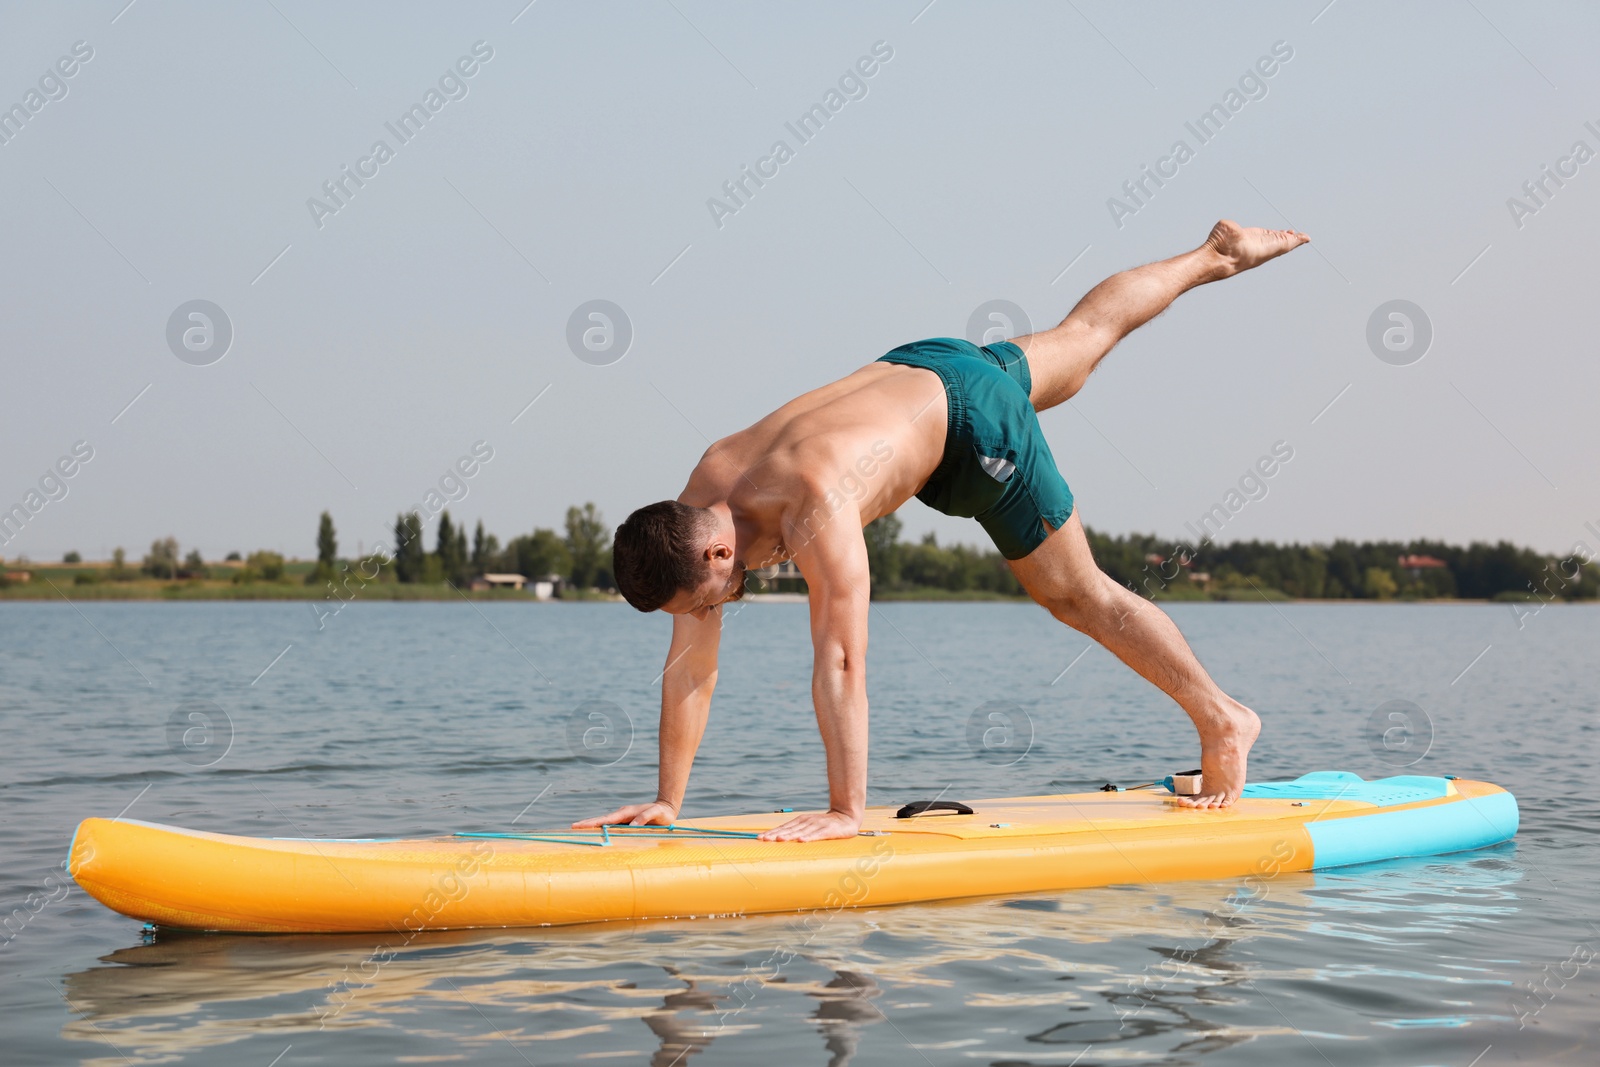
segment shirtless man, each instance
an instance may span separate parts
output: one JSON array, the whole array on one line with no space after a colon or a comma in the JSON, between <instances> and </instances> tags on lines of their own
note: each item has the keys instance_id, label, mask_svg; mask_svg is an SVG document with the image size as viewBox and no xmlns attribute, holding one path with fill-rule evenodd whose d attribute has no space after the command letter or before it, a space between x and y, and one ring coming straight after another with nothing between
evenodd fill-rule
<instances>
[{"instance_id":1,"label":"shirtless man","mask_svg":"<svg viewBox=\"0 0 1600 1067\"><path fill-rule=\"evenodd\" d=\"M866 805L868 722L865 665L871 580L862 528L914 496L943 513L978 518L1029 595L1059 620L1098 641L1184 708L1199 733L1204 794L1181 803L1217 809L1234 803L1245 784L1247 755L1261 728L1256 714L1223 692L1202 667L1174 624L1159 608L1111 579L1095 565L1069 490L1056 467L1035 415L1074 396L1112 347L1190 288L1253 268L1310 240L1304 233L1243 228L1226 219L1192 252L1114 275L1093 288L1055 329L983 347L947 337L903 346L836 382L802 395L750 427L710 446L677 499L639 508L615 531L614 573L622 595L639 611L665 610L675 617L662 683L659 785L654 802L626 806L573 826L666 824L677 819L715 686L723 604L743 596L746 570L792 559L807 579L814 654L812 696L826 754L830 806L826 812L801 814L760 836L765 841L807 841L851 837L858 832Z\"/></svg>"}]
</instances>

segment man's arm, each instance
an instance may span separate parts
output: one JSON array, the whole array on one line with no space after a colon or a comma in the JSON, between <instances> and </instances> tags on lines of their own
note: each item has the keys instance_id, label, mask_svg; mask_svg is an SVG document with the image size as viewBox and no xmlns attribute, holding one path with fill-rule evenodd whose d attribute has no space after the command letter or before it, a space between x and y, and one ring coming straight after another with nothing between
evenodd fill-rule
<instances>
[{"instance_id":1,"label":"man's arm","mask_svg":"<svg viewBox=\"0 0 1600 1067\"><path fill-rule=\"evenodd\" d=\"M703 736L716 679L722 612L720 606L707 611L702 619L686 614L673 616L673 632L662 680L659 755L659 783L655 802L626 805L606 815L574 823L573 828L593 828L605 824L627 823L632 825L669 824L679 815L695 754Z\"/></svg>"},{"instance_id":2,"label":"man's arm","mask_svg":"<svg viewBox=\"0 0 1600 1067\"><path fill-rule=\"evenodd\" d=\"M870 574L859 515L849 504L837 513L818 508L823 518L820 530L785 529L786 542L796 547L792 556L807 580L814 656L812 692L815 710L826 753L830 804L827 813L801 815L760 836L765 841L806 841L853 837L858 831L865 811L868 749L868 712L865 663L869 612Z\"/></svg>"}]
</instances>

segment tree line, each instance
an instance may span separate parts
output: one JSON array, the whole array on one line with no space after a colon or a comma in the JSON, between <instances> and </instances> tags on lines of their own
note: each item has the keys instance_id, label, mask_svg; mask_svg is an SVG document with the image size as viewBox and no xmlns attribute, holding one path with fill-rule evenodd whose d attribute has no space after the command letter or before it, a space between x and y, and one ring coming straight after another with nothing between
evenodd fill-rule
<instances>
[{"instance_id":1,"label":"tree line","mask_svg":"<svg viewBox=\"0 0 1600 1067\"><path fill-rule=\"evenodd\" d=\"M320 516L316 536L317 560L303 578L307 586L338 582L349 570L358 570L363 580L467 586L480 575L496 573L520 574L532 581L553 578L569 589L612 589L611 531L592 502L567 510L563 534L543 527L512 538L503 545L479 520L469 539L465 523L455 522L447 510L441 511L432 534L433 548L428 547L424 521L417 511L399 513L394 521L392 545L380 545L356 560L341 560L333 517L325 510ZM82 572L73 579L82 585L100 581L132 581L141 577L166 581L226 577L238 584L291 581L290 566L281 553L263 549L245 555L229 551L224 562L230 564L219 576L195 548L182 557L175 537L155 540L137 568L130 565L124 548L116 547L108 570ZM72 550L63 557L64 564L82 564L81 554Z\"/></svg>"},{"instance_id":2,"label":"tree line","mask_svg":"<svg viewBox=\"0 0 1600 1067\"><path fill-rule=\"evenodd\" d=\"M426 523L418 511L397 513L392 529L392 540L350 563L340 563L336 529L329 511L321 514L316 537L317 561L304 580L310 585L336 582L343 571L354 569L363 581L390 581L408 584L449 584L462 588L485 574L519 574L530 581L553 579L562 586L575 589L612 589L611 532L593 503L567 509L564 533L540 527L502 543L497 535L487 532L480 518L469 538L466 523L453 520L447 508L439 513L432 535L433 547L429 549Z\"/></svg>"},{"instance_id":3,"label":"tree line","mask_svg":"<svg viewBox=\"0 0 1600 1067\"><path fill-rule=\"evenodd\" d=\"M104 581L129 582L144 578L166 581L217 578L212 567L205 562L199 549L193 548L180 558L180 547L175 537L153 540L149 551L137 567L130 565L125 549L120 546L114 549L109 567L84 569L73 575L74 584L91 585ZM282 554L260 549L245 558L236 551L228 553L224 562L239 565L227 568L226 575L236 582L284 580L287 565ZM62 561L64 565L77 566L84 563L80 552L73 550L65 553Z\"/></svg>"},{"instance_id":4,"label":"tree line","mask_svg":"<svg viewBox=\"0 0 1600 1067\"><path fill-rule=\"evenodd\" d=\"M447 509L440 513L433 537L434 547L428 550L423 518L415 511L398 514L393 525L393 547L377 550L362 561L369 570L403 583L451 583L462 587L483 574L514 573L536 581L554 576L571 589L612 589L611 531L592 501L580 507L568 507L563 534L543 527L512 538L503 545L497 535L487 532L480 518L469 540L465 523L454 523ZM318 535L319 561L308 582L330 580L336 564L336 548L331 519L325 511Z\"/></svg>"},{"instance_id":5,"label":"tree line","mask_svg":"<svg viewBox=\"0 0 1600 1067\"><path fill-rule=\"evenodd\" d=\"M1405 542L1337 540L1329 544L1282 544L1257 540L1227 543L1176 544L1151 534L1110 535L1086 528L1086 537L1101 569L1128 588L1153 599L1260 599L1262 595L1312 599L1432 599L1439 598L1584 600L1600 598L1600 551L1579 540L1565 557L1546 554L1505 542L1459 545L1424 539ZM915 544L900 541L901 520L890 514L865 528L874 595L913 595L924 590L1022 595L1023 591L998 552L963 546L940 546L931 532Z\"/></svg>"},{"instance_id":6,"label":"tree line","mask_svg":"<svg viewBox=\"0 0 1600 1067\"><path fill-rule=\"evenodd\" d=\"M1277 544L1267 541L1176 543L1148 534L1111 535L1085 528L1098 566L1114 579L1143 596L1158 599L1259 599L1264 596L1312 599L1526 599L1571 601L1600 599L1600 552L1579 540L1565 557L1547 554L1504 542L1459 545L1433 540ZM321 513L316 536L317 561L303 580L312 585L334 582L354 565L365 580L466 586L483 574L513 573L534 581L552 578L570 589L614 589L610 529L592 502L567 509L563 531L537 528L503 542L478 520L472 532L441 510L432 531L432 548L423 518L416 510L396 515L392 545L380 545L357 561L341 562L331 513ZM1021 596L1025 593L998 551L960 544L943 546L931 532L915 543L902 541L903 522L893 513L868 525L864 531L874 597ZM162 580L212 577L197 549L181 557L176 539L156 540L136 571L119 547L105 578L128 581L141 575ZM245 557L229 552L227 574L235 583L289 581L283 555L262 549ZM75 581L99 581L100 574L80 574ZM80 563L79 553L69 552L63 562Z\"/></svg>"}]
</instances>

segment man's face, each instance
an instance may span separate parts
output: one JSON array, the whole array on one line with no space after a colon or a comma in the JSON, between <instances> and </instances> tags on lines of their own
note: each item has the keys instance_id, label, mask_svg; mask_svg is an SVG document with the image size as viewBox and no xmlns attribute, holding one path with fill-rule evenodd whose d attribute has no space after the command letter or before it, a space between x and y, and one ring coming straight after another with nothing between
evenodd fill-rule
<instances>
[{"instance_id":1,"label":"man's face","mask_svg":"<svg viewBox=\"0 0 1600 1067\"><path fill-rule=\"evenodd\" d=\"M718 605L741 599L745 588L745 566L733 560L731 550L725 553L714 553L708 563L708 572L704 581L694 589L681 591L662 608L670 614L687 614L702 620Z\"/></svg>"}]
</instances>

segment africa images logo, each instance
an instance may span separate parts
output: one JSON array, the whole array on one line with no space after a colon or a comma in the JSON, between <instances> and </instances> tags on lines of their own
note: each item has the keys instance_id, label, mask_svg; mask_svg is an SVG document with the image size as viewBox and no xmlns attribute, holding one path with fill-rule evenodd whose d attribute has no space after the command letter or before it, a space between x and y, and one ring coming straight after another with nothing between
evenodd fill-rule
<instances>
[{"instance_id":1,"label":"africa images logo","mask_svg":"<svg viewBox=\"0 0 1600 1067\"><path fill-rule=\"evenodd\" d=\"M785 138L774 141L767 154L757 159L754 166L741 165L738 175L723 183L721 190L726 199L708 198L706 204L712 220L719 230L723 228L726 219L738 213L767 182L779 175L781 167L795 158L799 147L808 144L820 134L827 123L844 109L847 103L864 99L869 93L868 80L875 76L894 56L894 49L884 39L873 43L870 55L863 55L837 79L836 87L830 86L823 94L820 102L814 103L793 121L783 124L796 141L793 148Z\"/></svg>"},{"instance_id":2,"label":"africa images logo","mask_svg":"<svg viewBox=\"0 0 1600 1067\"><path fill-rule=\"evenodd\" d=\"M50 103L64 100L69 92L68 80L74 77L95 55L94 49L87 41L79 40L72 45L70 54L62 56L37 79L37 88L30 87L17 102L0 111L0 146L9 145L38 114Z\"/></svg>"},{"instance_id":3,"label":"africa images logo","mask_svg":"<svg viewBox=\"0 0 1600 1067\"><path fill-rule=\"evenodd\" d=\"M349 165L342 165L339 175L322 183L322 191L327 199L307 198L306 205L316 229L323 229L326 219L346 207L355 194L380 173L380 168L396 157L397 147L408 144L420 134L428 122L450 102L465 99L469 92L468 80L476 76L494 56L494 48L481 39L472 45L470 55L463 55L439 77L437 85L428 88L420 101L410 106L394 122L385 122L384 127L395 140L394 146L382 138L375 141L367 154L357 159L353 171Z\"/></svg>"},{"instance_id":4,"label":"africa images logo","mask_svg":"<svg viewBox=\"0 0 1600 1067\"><path fill-rule=\"evenodd\" d=\"M1167 154L1158 158L1153 165L1143 165L1138 175L1125 181L1121 188L1124 198L1110 197L1105 203L1112 221L1119 230L1125 225L1125 219L1138 213L1167 182L1178 176L1181 167L1195 158L1199 150L1220 135L1226 124L1250 102L1265 99L1269 91L1268 80L1275 76L1294 56L1294 49L1287 41L1279 40L1272 44L1269 55L1263 55L1223 94L1221 98L1184 127L1196 142L1192 147L1185 138L1176 139Z\"/></svg>"}]
</instances>

